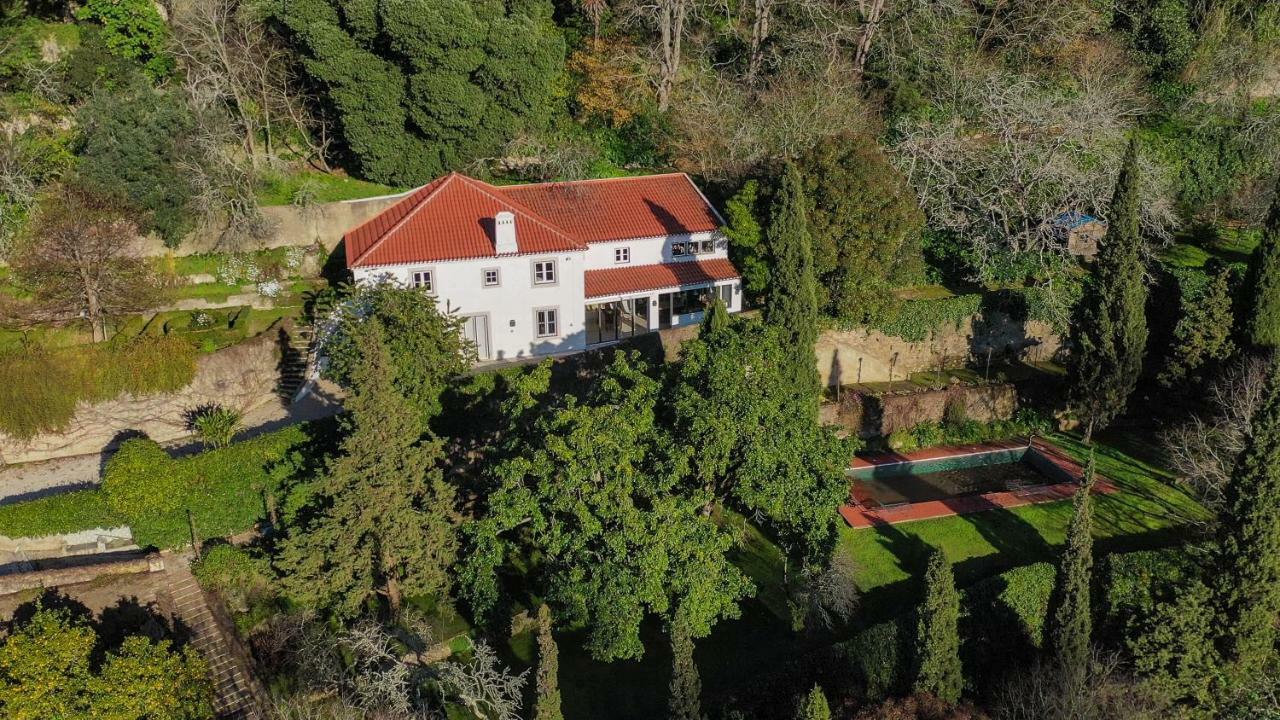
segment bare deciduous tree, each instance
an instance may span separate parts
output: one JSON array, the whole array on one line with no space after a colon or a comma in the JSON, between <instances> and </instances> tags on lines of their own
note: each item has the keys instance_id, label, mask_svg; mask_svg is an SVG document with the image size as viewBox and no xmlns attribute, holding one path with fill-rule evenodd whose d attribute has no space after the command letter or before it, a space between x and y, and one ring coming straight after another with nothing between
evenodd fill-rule
<instances>
[{"instance_id":1,"label":"bare deciduous tree","mask_svg":"<svg viewBox=\"0 0 1280 720\"><path fill-rule=\"evenodd\" d=\"M859 594L856 583L856 566L852 554L845 552L836 552L825 568L806 570L804 580L804 592L808 607L808 618L823 630L830 630L850 620L859 603Z\"/></svg>"},{"instance_id":2,"label":"bare deciduous tree","mask_svg":"<svg viewBox=\"0 0 1280 720\"><path fill-rule=\"evenodd\" d=\"M647 28L658 36L654 52L657 69L657 75L654 85L660 111L665 112L670 106L673 92L681 69L683 46L691 15L695 12L695 0L634 0L627 9L625 18L632 24Z\"/></svg>"},{"instance_id":3,"label":"bare deciduous tree","mask_svg":"<svg viewBox=\"0 0 1280 720\"><path fill-rule=\"evenodd\" d=\"M1262 358L1252 357L1240 361L1225 372L1220 379L1210 386L1205 399L1211 411L1204 415L1192 414L1185 423L1168 430L1161 439L1171 466L1179 480L1190 488L1206 507L1215 510L1223 506L1223 493L1235 463L1251 431L1252 416L1260 405L1267 372L1267 363Z\"/></svg>"},{"instance_id":4,"label":"bare deciduous tree","mask_svg":"<svg viewBox=\"0 0 1280 720\"><path fill-rule=\"evenodd\" d=\"M479 718L486 720L519 720L523 689L528 671L516 675L500 664L496 653L485 641L476 641L473 646L473 658L467 662L449 662L440 664L437 669L443 682L453 696Z\"/></svg>"},{"instance_id":5,"label":"bare deciduous tree","mask_svg":"<svg viewBox=\"0 0 1280 720\"><path fill-rule=\"evenodd\" d=\"M1093 651L1088 672L1081 677L1073 679L1077 674L1063 672L1051 661L1041 660L1026 668L1014 670L1010 680L997 692L994 716L997 720L1157 720L1171 716L1172 704L1141 682L1125 674L1117 657Z\"/></svg>"},{"instance_id":6,"label":"bare deciduous tree","mask_svg":"<svg viewBox=\"0 0 1280 720\"><path fill-rule=\"evenodd\" d=\"M17 322L65 324L82 320L90 324L95 342L107 339L107 319L151 309L160 299L160 286L151 263L137 253L138 226L93 194L65 188L61 193L39 207L28 239L20 245L12 259L12 268L17 283L32 294L29 301L10 301L0 308L0 313Z\"/></svg>"}]
</instances>

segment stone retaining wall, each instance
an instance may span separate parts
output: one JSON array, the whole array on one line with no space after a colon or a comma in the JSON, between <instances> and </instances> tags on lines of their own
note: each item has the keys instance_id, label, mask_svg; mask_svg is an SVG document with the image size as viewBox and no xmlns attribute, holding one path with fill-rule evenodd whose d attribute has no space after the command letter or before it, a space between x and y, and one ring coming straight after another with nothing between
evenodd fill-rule
<instances>
[{"instance_id":1,"label":"stone retaining wall","mask_svg":"<svg viewBox=\"0 0 1280 720\"><path fill-rule=\"evenodd\" d=\"M838 425L863 438L885 437L898 430L912 427L923 422L940 422L944 420L948 403L955 397L964 403L966 417L972 421L987 422L1011 418L1017 409L1017 390L1012 384L1002 383L989 385L956 385L937 389L921 388L917 390L883 393L845 392L839 404L831 403L824 406L823 421Z\"/></svg>"},{"instance_id":2,"label":"stone retaining wall","mask_svg":"<svg viewBox=\"0 0 1280 720\"><path fill-rule=\"evenodd\" d=\"M32 589L55 587L89 582L108 575L129 575L162 572L165 568L164 561L158 553L152 553L144 556L124 555L118 557L104 556L101 561L63 567L32 570L0 575L0 595L6 595Z\"/></svg>"}]
</instances>

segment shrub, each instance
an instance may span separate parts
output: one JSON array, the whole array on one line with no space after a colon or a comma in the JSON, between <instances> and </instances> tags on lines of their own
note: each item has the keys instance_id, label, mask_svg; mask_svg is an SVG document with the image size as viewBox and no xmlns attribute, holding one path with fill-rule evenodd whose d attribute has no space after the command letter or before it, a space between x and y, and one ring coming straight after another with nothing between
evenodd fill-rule
<instances>
[{"instance_id":1,"label":"shrub","mask_svg":"<svg viewBox=\"0 0 1280 720\"><path fill-rule=\"evenodd\" d=\"M949 429L955 429L964 426L968 421L967 409L965 398L959 393L950 395L946 401L944 409L944 425Z\"/></svg>"},{"instance_id":2,"label":"shrub","mask_svg":"<svg viewBox=\"0 0 1280 720\"><path fill-rule=\"evenodd\" d=\"M242 412L215 404L206 404L188 412L188 427L194 432L205 447L215 449L230 445L234 437L242 428Z\"/></svg>"},{"instance_id":3,"label":"shrub","mask_svg":"<svg viewBox=\"0 0 1280 720\"><path fill-rule=\"evenodd\" d=\"M172 337L142 336L126 342L81 346L55 350L33 345L0 354L0 431L19 439L29 439L41 433L63 431L73 418L79 402L99 402L113 399L126 392L138 395L173 392L189 384L195 373L195 347L183 339Z\"/></svg>"},{"instance_id":4,"label":"shrub","mask_svg":"<svg viewBox=\"0 0 1280 720\"><path fill-rule=\"evenodd\" d=\"M265 557L256 556L244 549L228 544L217 544L208 548L192 566L192 572L203 586L216 592L237 612L247 612L258 601L271 594L270 587L272 577L269 562Z\"/></svg>"},{"instance_id":5,"label":"shrub","mask_svg":"<svg viewBox=\"0 0 1280 720\"><path fill-rule=\"evenodd\" d=\"M187 479L177 470L175 462L159 444L148 438L140 437L126 440L108 462L105 469L102 490L113 512L134 524L148 515L173 511L181 506Z\"/></svg>"},{"instance_id":6,"label":"shrub","mask_svg":"<svg viewBox=\"0 0 1280 720\"><path fill-rule=\"evenodd\" d=\"M20 537L35 537L67 533L96 528L114 528L128 523L110 508L103 493L97 489L88 489L57 494L23 502L0 505L0 535L13 538Z\"/></svg>"}]
</instances>

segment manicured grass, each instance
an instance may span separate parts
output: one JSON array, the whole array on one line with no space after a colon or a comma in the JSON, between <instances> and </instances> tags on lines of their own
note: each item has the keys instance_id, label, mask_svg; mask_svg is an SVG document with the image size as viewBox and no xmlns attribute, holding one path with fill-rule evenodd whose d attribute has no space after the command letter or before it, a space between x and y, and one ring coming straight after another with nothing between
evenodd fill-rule
<instances>
[{"instance_id":1,"label":"manicured grass","mask_svg":"<svg viewBox=\"0 0 1280 720\"><path fill-rule=\"evenodd\" d=\"M323 203L374 197L402 192L405 188L395 188L362 180L317 172L305 172L270 178L265 181L259 189L257 195L259 203L264 206L277 205L288 205L294 203L300 189L306 185L310 187L315 202Z\"/></svg>"},{"instance_id":2,"label":"manicured grass","mask_svg":"<svg viewBox=\"0 0 1280 720\"><path fill-rule=\"evenodd\" d=\"M864 596L863 611L871 620L884 618L919 593L917 583L933 548L941 548L955 566L958 584L965 585L1010 568L1052 559L1063 541L1072 510L1071 502L1059 502L862 530L841 527L838 551L852 554L858 567L858 585ZM1101 552L1140 549L1178 541L1189 524L1205 519L1206 513L1193 498L1170 484L1169 474L1139 457L1154 459L1154 449L1130 436L1101 437L1096 453L1098 471L1115 482L1122 492L1098 497L1095 512L1095 533ZM1076 459L1083 462L1089 453L1076 437L1058 434L1050 438Z\"/></svg>"}]
</instances>

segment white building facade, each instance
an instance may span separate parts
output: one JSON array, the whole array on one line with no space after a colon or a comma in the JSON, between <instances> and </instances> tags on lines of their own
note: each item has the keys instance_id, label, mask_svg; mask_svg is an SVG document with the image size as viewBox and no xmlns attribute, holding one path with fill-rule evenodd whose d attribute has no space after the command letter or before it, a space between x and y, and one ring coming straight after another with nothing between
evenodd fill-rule
<instances>
[{"instance_id":1,"label":"white building facade","mask_svg":"<svg viewBox=\"0 0 1280 720\"><path fill-rule=\"evenodd\" d=\"M497 187L453 173L410 193L404 200L345 236L348 266L357 282L388 280L423 288L444 310L464 318L464 333L475 345L481 362L574 352L625 340L648 332L700 322L707 303L719 296L732 313L742 310L741 279L728 258L727 241L719 229L724 222L686 175L676 174L575 182Z\"/></svg>"}]
</instances>

